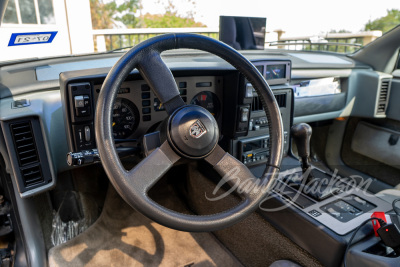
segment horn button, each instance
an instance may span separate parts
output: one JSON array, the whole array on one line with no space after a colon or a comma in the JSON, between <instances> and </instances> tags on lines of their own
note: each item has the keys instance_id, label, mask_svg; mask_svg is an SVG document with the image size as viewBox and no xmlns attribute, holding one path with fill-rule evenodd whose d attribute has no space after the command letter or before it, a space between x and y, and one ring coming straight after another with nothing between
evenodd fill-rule
<instances>
[{"instance_id":1,"label":"horn button","mask_svg":"<svg viewBox=\"0 0 400 267\"><path fill-rule=\"evenodd\" d=\"M219 138L219 132L217 122L210 112L199 106L191 105L187 105L173 113L169 119L168 124L168 141L177 152L183 156L189 158L203 158L210 154L216 146Z\"/></svg>"}]
</instances>

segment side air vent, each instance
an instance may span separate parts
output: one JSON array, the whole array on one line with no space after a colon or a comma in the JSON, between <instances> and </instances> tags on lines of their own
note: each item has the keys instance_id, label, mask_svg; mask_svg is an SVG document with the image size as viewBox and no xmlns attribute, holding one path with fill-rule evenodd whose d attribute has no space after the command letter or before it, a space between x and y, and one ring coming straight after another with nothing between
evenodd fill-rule
<instances>
[{"instance_id":1,"label":"side air vent","mask_svg":"<svg viewBox=\"0 0 400 267\"><path fill-rule=\"evenodd\" d=\"M23 121L21 122L11 123L10 128L20 171L22 179L24 184L27 188L38 184L44 182L44 177L43 179L37 148L33 131L31 121Z\"/></svg>"},{"instance_id":2,"label":"side air vent","mask_svg":"<svg viewBox=\"0 0 400 267\"><path fill-rule=\"evenodd\" d=\"M251 109L253 110L251 111L263 111L263 106L261 100L259 96L255 95L253 98L252 105ZM286 101L287 95L285 94L278 94L280 95L275 95L275 97L279 107L286 107Z\"/></svg>"},{"instance_id":3,"label":"side air vent","mask_svg":"<svg viewBox=\"0 0 400 267\"><path fill-rule=\"evenodd\" d=\"M39 161L36 149L35 141L33 136L32 127L30 121L24 121L26 122L14 123L10 125L10 126L14 143L16 149L18 161L20 166L25 166Z\"/></svg>"},{"instance_id":4,"label":"side air vent","mask_svg":"<svg viewBox=\"0 0 400 267\"><path fill-rule=\"evenodd\" d=\"M388 94L389 93L390 79L383 79L382 81L381 79L381 84L378 97L377 110L377 115L380 115L385 114L387 106Z\"/></svg>"}]
</instances>

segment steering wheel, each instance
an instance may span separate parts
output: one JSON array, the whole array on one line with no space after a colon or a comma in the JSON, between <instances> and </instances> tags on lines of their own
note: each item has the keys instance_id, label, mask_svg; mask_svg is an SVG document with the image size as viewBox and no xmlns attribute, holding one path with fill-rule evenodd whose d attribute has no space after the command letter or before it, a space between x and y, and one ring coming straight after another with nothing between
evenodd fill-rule
<instances>
[{"instance_id":1,"label":"steering wheel","mask_svg":"<svg viewBox=\"0 0 400 267\"><path fill-rule=\"evenodd\" d=\"M127 203L140 212L157 223L177 230L193 232L218 230L233 225L252 213L267 194L278 174L283 154L283 129L280 111L273 94L266 81L253 65L243 56L231 47L211 38L194 34L166 34L149 39L136 46L123 55L109 72L102 86L98 99L95 117L95 131L98 150L105 171L114 187ZM225 60L243 74L253 86L260 97L269 123L270 142L269 147L270 154L266 168L262 178L255 178L246 166L221 148L218 144L219 132L217 123L213 116L205 109L194 105L186 105L180 96L175 80L170 70L162 60L160 55L163 51L181 48L197 49L211 53ZM163 104L168 114L166 132L167 140L152 152L131 170L126 170L121 163L117 153L113 138L112 124L113 102L122 83L134 68L137 68L142 76ZM189 215L170 210L153 201L148 195L150 188L181 158L207 161L228 184L232 186L244 185L252 190L238 190L242 201L236 206L220 213L209 215ZM236 170L234 177L230 177L232 169Z\"/></svg>"}]
</instances>

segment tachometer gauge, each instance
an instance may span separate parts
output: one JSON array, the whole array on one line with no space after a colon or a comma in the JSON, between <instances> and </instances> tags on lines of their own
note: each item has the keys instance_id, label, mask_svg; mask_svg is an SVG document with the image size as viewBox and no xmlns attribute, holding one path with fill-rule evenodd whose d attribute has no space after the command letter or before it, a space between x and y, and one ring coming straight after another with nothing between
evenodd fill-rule
<instances>
[{"instance_id":1,"label":"tachometer gauge","mask_svg":"<svg viewBox=\"0 0 400 267\"><path fill-rule=\"evenodd\" d=\"M121 98L117 98L114 103L113 110L113 120L112 124L113 130L113 134L115 139L122 139L130 137L136 129L139 123L140 118L138 110L134 103L126 99Z\"/></svg>"},{"instance_id":2,"label":"tachometer gauge","mask_svg":"<svg viewBox=\"0 0 400 267\"><path fill-rule=\"evenodd\" d=\"M191 100L190 104L198 105L206 109L217 119L219 115L220 109L220 102L218 98L214 93L207 91L203 91L199 93Z\"/></svg>"}]
</instances>

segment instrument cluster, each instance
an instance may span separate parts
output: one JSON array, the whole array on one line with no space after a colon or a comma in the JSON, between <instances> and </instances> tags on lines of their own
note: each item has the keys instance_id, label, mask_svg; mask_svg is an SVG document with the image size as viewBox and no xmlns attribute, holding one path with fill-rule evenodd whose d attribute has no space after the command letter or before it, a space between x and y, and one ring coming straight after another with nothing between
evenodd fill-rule
<instances>
[{"instance_id":1,"label":"instrument cluster","mask_svg":"<svg viewBox=\"0 0 400 267\"><path fill-rule=\"evenodd\" d=\"M137 138L153 130L162 120L166 118L167 114L163 105L159 99L150 88L142 79L137 81L127 81L123 83L114 104L113 110L112 123L114 139L126 139ZM198 105L208 110L216 119L220 124L222 107L222 77L210 76L202 76L198 77L177 77L176 80L182 99L187 104ZM94 85L95 102L101 89L101 85Z\"/></svg>"}]
</instances>

